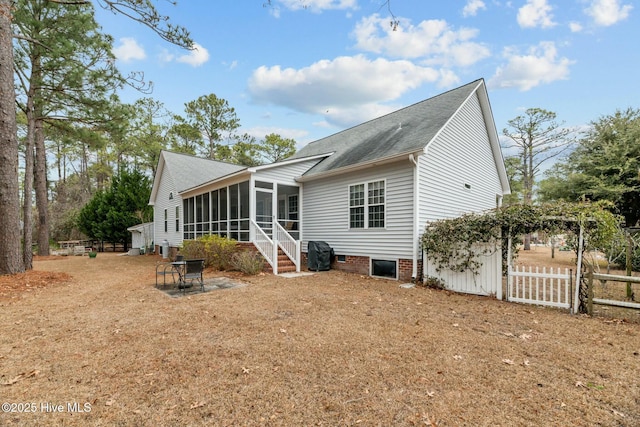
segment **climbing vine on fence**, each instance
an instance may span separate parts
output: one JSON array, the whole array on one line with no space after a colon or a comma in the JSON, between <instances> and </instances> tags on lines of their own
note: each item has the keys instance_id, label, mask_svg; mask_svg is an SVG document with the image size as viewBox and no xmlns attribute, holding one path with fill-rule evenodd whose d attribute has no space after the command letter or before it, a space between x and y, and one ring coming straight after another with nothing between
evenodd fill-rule
<instances>
[{"instance_id":1,"label":"climbing vine on fence","mask_svg":"<svg viewBox=\"0 0 640 427\"><path fill-rule=\"evenodd\" d=\"M429 223L422 237L422 246L428 257L438 271L445 269L460 272L471 271L476 275L482 265L482 256L490 254L498 248L506 246L506 237L512 235L512 250L514 254L518 241L516 237L537 231L547 232L548 234L571 233L577 236L582 226L587 250L606 247L619 231L620 218L607 210L610 206L604 203L560 203L532 205L512 205L495 209L481 214L466 214L457 218L441 220ZM503 258L506 258L506 251L503 251Z\"/></svg>"}]
</instances>

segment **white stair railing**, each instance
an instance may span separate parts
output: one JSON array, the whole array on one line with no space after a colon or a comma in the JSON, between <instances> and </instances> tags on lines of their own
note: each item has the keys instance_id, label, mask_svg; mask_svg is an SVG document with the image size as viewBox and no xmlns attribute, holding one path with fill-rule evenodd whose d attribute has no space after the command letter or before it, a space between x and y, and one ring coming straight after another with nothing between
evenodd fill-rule
<instances>
[{"instance_id":1,"label":"white stair railing","mask_svg":"<svg viewBox=\"0 0 640 427\"><path fill-rule=\"evenodd\" d=\"M278 261L277 258L277 246L261 227L258 226L256 222L252 218L251 222L251 235L254 236L253 243L271 266L274 274L277 274Z\"/></svg>"},{"instance_id":2,"label":"white stair railing","mask_svg":"<svg viewBox=\"0 0 640 427\"><path fill-rule=\"evenodd\" d=\"M274 222L275 228L275 242L292 261L296 267L296 272L300 272L300 241L293 238L284 227L282 227L277 221Z\"/></svg>"}]
</instances>

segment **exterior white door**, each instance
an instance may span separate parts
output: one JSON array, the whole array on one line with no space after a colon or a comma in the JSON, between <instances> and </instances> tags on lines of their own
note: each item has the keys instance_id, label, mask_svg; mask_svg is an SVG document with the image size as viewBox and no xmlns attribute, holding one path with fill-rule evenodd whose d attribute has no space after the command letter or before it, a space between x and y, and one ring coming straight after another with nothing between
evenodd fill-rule
<instances>
[{"instance_id":1,"label":"exterior white door","mask_svg":"<svg viewBox=\"0 0 640 427\"><path fill-rule=\"evenodd\" d=\"M255 193L256 201L256 223L267 235L271 237L273 232L273 191L257 188Z\"/></svg>"}]
</instances>

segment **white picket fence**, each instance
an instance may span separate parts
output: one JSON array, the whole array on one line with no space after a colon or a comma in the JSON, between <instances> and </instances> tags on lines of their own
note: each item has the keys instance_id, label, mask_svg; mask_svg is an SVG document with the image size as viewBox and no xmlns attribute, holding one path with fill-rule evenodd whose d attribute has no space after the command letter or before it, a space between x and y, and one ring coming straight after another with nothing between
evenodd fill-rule
<instances>
[{"instance_id":1,"label":"white picket fence","mask_svg":"<svg viewBox=\"0 0 640 427\"><path fill-rule=\"evenodd\" d=\"M572 300L572 270L567 268L551 268L541 267L511 266L510 264L508 271L508 282L507 299L508 301L540 305L570 309Z\"/></svg>"}]
</instances>

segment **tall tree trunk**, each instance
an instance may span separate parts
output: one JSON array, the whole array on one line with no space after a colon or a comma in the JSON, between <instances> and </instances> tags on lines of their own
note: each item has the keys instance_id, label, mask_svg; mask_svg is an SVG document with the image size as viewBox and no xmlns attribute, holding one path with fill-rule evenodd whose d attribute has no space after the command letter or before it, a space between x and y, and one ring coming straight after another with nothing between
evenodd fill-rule
<instances>
[{"instance_id":1,"label":"tall tree trunk","mask_svg":"<svg viewBox=\"0 0 640 427\"><path fill-rule=\"evenodd\" d=\"M82 154L80 170L81 182L83 183L85 194L90 198L92 193L91 189L91 185L88 170L88 149L87 144L81 141L82 147Z\"/></svg>"},{"instance_id":2,"label":"tall tree trunk","mask_svg":"<svg viewBox=\"0 0 640 427\"><path fill-rule=\"evenodd\" d=\"M38 235L37 239L38 243L38 254L44 256L49 255L49 222L48 207L49 203L48 196L47 173L46 154L45 139L43 126L43 122L40 118L40 113L36 119L35 134L35 158L34 183L36 194L36 204L38 212L38 227L37 229Z\"/></svg>"},{"instance_id":3,"label":"tall tree trunk","mask_svg":"<svg viewBox=\"0 0 640 427\"><path fill-rule=\"evenodd\" d=\"M57 153L56 160L56 165L58 176L58 182L64 182L62 175L61 167L62 163L61 144L63 144L59 141L56 141L56 149Z\"/></svg>"},{"instance_id":4,"label":"tall tree trunk","mask_svg":"<svg viewBox=\"0 0 640 427\"><path fill-rule=\"evenodd\" d=\"M31 270L33 258L32 245L33 218L32 209L32 202L34 167L34 149L35 127L35 121L33 117L33 98L29 97L27 104L27 134L25 144L25 169L23 191L23 261L26 270Z\"/></svg>"},{"instance_id":5,"label":"tall tree trunk","mask_svg":"<svg viewBox=\"0 0 640 427\"><path fill-rule=\"evenodd\" d=\"M526 173L523 178L524 190L524 194L523 201L525 205L533 205L533 185L534 181L533 162L534 161L532 143L533 145L533 137L529 134L528 138L529 144L526 151L525 160L525 169ZM523 246L523 250L527 251L530 250L531 242L531 234L526 234L524 237Z\"/></svg>"},{"instance_id":6,"label":"tall tree trunk","mask_svg":"<svg viewBox=\"0 0 640 427\"><path fill-rule=\"evenodd\" d=\"M42 134L42 130L38 131L38 127L42 126L40 119L40 113L41 107L37 105L38 99L37 94L38 88L41 84L41 66L39 56L35 55L31 59L31 74L29 78L29 85L26 91L27 99L25 107L25 111L27 122L27 131L25 147L25 165L24 188L23 213L23 258L26 270L31 270L32 266L33 251L32 247L33 239L33 202L34 168L37 167L37 160L35 154L37 145L38 133Z\"/></svg>"},{"instance_id":7,"label":"tall tree trunk","mask_svg":"<svg viewBox=\"0 0 640 427\"><path fill-rule=\"evenodd\" d=\"M24 264L20 252L20 210L18 168L18 147L15 100L12 32L11 24L13 0L0 0L0 166L0 229L0 274L10 274L24 272Z\"/></svg>"}]
</instances>

